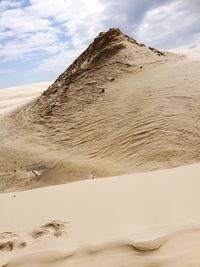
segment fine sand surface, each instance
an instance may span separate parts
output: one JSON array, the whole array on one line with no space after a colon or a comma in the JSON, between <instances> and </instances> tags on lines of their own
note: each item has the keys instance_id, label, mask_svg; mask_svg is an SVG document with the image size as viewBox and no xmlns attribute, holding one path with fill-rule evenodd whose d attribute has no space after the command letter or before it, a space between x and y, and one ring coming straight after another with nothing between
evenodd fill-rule
<instances>
[{"instance_id":1,"label":"fine sand surface","mask_svg":"<svg viewBox=\"0 0 200 267\"><path fill-rule=\"evenodd\" d=\"M51 82L47 82L43 83L40 83L27 85L3 89L0 89L0 116L12 111L17 108L27 103L35 97L37 97L45 90L50 86Z\"/></svg>"},{"instance_id":2,"label":"fine sand surface","mask_svg":"<svg viewBox=\"0 0 200 267\"><path fill-rule=\"evenodd\" d=\"M1 214L0 227L1 231L0 238L0 266L8 262L7 266L55 266L127 266L182 266L199 266L200 262L200 196L199 192L200 182L200 164L168 170L164 170L147 173L125 175L117 177L84 181L15 193L0 194L0 206Z\"/></svg>"}]
</instances>

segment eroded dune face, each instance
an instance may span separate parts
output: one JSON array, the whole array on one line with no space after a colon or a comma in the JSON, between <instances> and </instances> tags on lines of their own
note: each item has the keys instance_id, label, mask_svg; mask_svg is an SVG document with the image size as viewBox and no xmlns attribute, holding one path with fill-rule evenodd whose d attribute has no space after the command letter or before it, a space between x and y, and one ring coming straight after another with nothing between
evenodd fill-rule
<instances>
[{"instance_id":1,"label":"eroded dune face","mask_svg":"<svg viewBox=\"0 0 200 267\"><path fill-rule=\"evenodd\" d=\"M101 33L81 56L36 100L14 113L1 124L6 131L0 135L7 141L1 144L1 151L7 150L10 139L14 148L10 156L15 163L17 157L16 169L20 178L27 178L28 186L32 178L34 187L49 184L55 184L87 178L92 175L97 177L172 167L198 162L200 146L199 139L200 126L199 121L200 108L199 104L200 96L199 86L200 82L198 71L200 65L199 61L190 61L185 58L144 46L133 39L125 35L119 29L112 29L105 33ZM30 171L35 169L39 174L39 178ZM11 177L5 166L2 170ZM19 148L23 143L23 151L19 152ZM35 183L35 177L41 182ZM22 166L23 172L19 171Z\"/></svg>"}]
</instances>

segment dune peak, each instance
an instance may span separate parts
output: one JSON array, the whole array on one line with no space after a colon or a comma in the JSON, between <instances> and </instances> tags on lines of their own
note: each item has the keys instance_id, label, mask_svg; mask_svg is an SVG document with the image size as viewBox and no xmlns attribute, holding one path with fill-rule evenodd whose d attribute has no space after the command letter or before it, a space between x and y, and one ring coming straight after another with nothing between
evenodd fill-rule
<instances>
[{"instance_id":1,"label":"dune peak","mask_svg":"<svg viewBox=\"0 0 200 267\"><path fill-rule=\"evenodd\" d=\"M106 91L101 87L104 87L107 81L113 81L124 73L128 73L142 67L140 65L144 65L153 62L164 60L165 53L162 52L154 48L147 47L143 44L138 43L135 39L126 35L118 28L111 28L106 32L100 32L94 40L82 54L67 68L43 94L36 103L37 109L40 113L49 115L56 106L59 106L59 102L66 103L67 96L69 89L73 87L78 83L82 83L82 89L85 90L85 94L90 88L89 93L93 100L99 93ZM31 111L35 114L36 107ZM74 92L77 90L73 88ZM56 97L56 103L54 102Z\"/></svg>"}]
</instances>

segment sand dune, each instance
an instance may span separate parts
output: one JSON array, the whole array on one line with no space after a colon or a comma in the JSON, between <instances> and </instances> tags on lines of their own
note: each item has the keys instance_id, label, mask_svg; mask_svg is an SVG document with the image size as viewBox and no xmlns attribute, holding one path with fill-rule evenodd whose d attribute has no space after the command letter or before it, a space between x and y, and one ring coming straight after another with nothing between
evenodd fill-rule
<instances>
[{"instance_id":1,"label":"sand dune","mask_svg":"<svg viewBox=\"0 0 200 267\"><path fill-rule=\"evenodd\" d=\"M0 208L2 218L0 222L1 231L14 231L5 239L1 238L0 243L16 240L12 251L1 250L0 266L8 262L8 266L67 266L91 266L91 262L95 266L131 266L135 264L139 266L190 266L198 266L199 262L200 223L199 200L199 176L200 164L168 170L163 170L150 173L142 173L110 178L89 180L23 192L0 194ZM61 233L56 236L52 225L56 225ZM19 242L27 244L23 247L18 247ZM56 220L57 222L51 224L52 220ZM14 214L18 215L13 219Z\"/></svg>"},{"instance_id":2,"label":"sand dune","mask_svg":"<svg viewBox=\"0 0 200 267\"><path fill-rule=\"evenodd\" d=\"M1 188L6 190L18 187L22 189L31 188L86 179L92 175L100 177L175 167L199 162L199 114L200 110L199 105L200 96L199 89L200 80L198 71L200 66L200 61L194 61L186 57L160 51L147 47L124 35L118 29L112 29L106 33L101 33L89 47L40 97L14 112L8 117L1 121L1 126L4 131L0 132L2 141L0 145L3 165L0 172L1 182ZM32 170L36 172L38 176L33 175Z\"/></svg>"},{"instance_id":3,"label":"sand dune","mask_svg":"<svg viewBox=\"0 0 200 267\"><path fill-rule=\"evenodd\" d=\"M45 83L4 90L0 90L0 237L0 267L37 267L50 266L55 267L74 266L149 267L187 267L200 265L200 218L199 141L200 129L199 118L200 110L199 73L200 61L189 56L180 56L150 48L125 35L119 29L112 29L105 33L101 33L88 48L52 85Z\"/></svg>"},{"instance_id":4,"label":"sand dune","mask_svg":"<svg viewBox=\"0 0 200 267\"><path fill-rule=\"evenodd\" d=\"M38 97L43 91L47 89L48 86L50 86L51 82L48 82L44 83L33 84L22 86L9 88L0 90L0 115L3 115L14 110L19 107L29 102L35 98L33 97Z\"/></svg>"}]
</instances>

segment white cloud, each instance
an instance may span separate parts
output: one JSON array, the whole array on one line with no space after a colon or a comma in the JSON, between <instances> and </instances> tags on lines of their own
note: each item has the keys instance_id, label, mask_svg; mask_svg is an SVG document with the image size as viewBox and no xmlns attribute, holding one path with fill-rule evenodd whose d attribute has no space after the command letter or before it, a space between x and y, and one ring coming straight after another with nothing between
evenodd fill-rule
<instances>
[{"instance_id":1,"label":"white cloud","mask_svg":"<svg viewBox=\"0 0 200 267\"><path fill-rule=\"evenodd\" d=\"M1 0L0 5L0 12L1 12L9 8L16 8L20 7L22 2L21 1L7 0Z\"/></svg>"},{"instance_id":2,"label":"white cloud","mask_svg":"<svg viewBox=\"0 0 200 267\"><path fill-rule=\"evenodd\" d=\"M35 74L39 72L56 72L67 67L77 55L87 47L87 46L100 31L104 31L111 27L119 27L127 34L131 35L139 41L155 47L172 48L189 46L193 44L199 44L200 38L200 28L199 24L200 6L200 0L194 0L191 1L183 0L94 0L0 0L0 56L1 60L8 61L17 60L21 62L32 57L37 56L36 69L32 70Z\"/></svg>"},{"instance_id":3,"label":"white cloud","mask_svg":"<svg viewBox=\"0 0 200 267\"><path fill-rule=\"evenodd\" d=\"M43 30L48 29L51 27L51 21L46 19L41 18L35 14L26 9L21 9L17 8L19 9L10 9L3 12L2 13L0 19L0 29L1 31L5 31L9 30L13 33L13 37L20 37L21 34L26 33L31 33Z\"/></svg>"},{"instance_id":4,"label":"white cloud","mask_svg":"<svg viewBox=\"0 0 200 267\"><path fill-rule=\"evenodd\" d=\"M105 6L100 0L94 0L90 1L86 0L57 0L59 1L51 0L42 0L44 1L36 0L31 0L31 4L30 10L35 12L39 16L43 18L47 18L51 17L55 21L60 24L65 35L72 38L71 43L75 46L79 46L84 44L90 40L104 27L103 23L105 15L104 16Z\"/></svg>"},{"instance_id":5,"label":"white cloud","mask_svg":"<svg viewBox=\"0 0 200 267\"><path fill-rule=\"evenodd\" d=\"M46 54L51 54L64 53L69 45L71 46L70 50L80 50L86 47L87 45L103 27L102 21L104 17L103 15L104 7L99 0L87 1L89 0L55 0L45 0L41 1L35 0L30 0L30 5L24 8L20 8L5 10L2 14L0 20L0 31L1 35L0 40L4 40L10 38L7 42L5 41L0 52L0 56L7 60L15 59L36 54L38 52Z\"/></svg>"},{"instance_id":6,"label":"white cloud","mask_svg":"<svg viewBox=\"0 0 200 267\"><path fill-rule=\"evenodd\" d=\"M58 74L66 69L76 58L81 51L82 50L63 50L58 54L54 55L40 62L37 67L33 70L31 70L31 75L32 73L45 72L54 72L59 73Z\"/></svg>"},{"instance_id":7,"label":"white cloud","mask_svg":"<svg viewBox=\"0 0 200 267\"><path fill-rule=\"evenodd\" d=\"M159 46L168 47L173 47L182 46L186 44L189 45L195 41L196 37L195 38L196 33L193 33L195 27L199 27L199 33L200 35L199 17L198 10L192 10L188 2L179 0L180 1L174 1L163 6L157 7L150 10L145 15L143 20L138 29L138 38L143 40L145 42L150 44L152 43Z\"/></svg>"},{"instance_id":8,"label":"white cloud","mask_svg":"<svg viewBox=\"0 0 200 267\"><path fill-rule=\"evenodd\" d=\"M60 43L57 37L54 33L54 32L49 31L47 32L39 32L32 35L25 35L21 37L21 38L17 40L13 40L2 46L0 52L0 56L4 58L4 60L8 61L8 60L21 58L25 56L32 56L40 52L54 54L59 52L63 50L65 46L61 43Z\"/></svg>"},{"instance_id":9,"label":"white cloud","mask_svg":"<svg viewBox=\"0 0 200 267\"><path fill-rule=\"evenodd\" d=\"M75 19L75 18L80 20L84 17L90 14L91 15L99 13L99 11L103 11L104 6L101 2L100 0L67 0L42 0L44 1L38 0L30 0L31 5L28 9L33 11L41 17L52 17L56 20L60 22L64 22Z\"/></svg>"}]
</instances>

